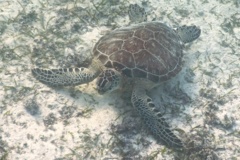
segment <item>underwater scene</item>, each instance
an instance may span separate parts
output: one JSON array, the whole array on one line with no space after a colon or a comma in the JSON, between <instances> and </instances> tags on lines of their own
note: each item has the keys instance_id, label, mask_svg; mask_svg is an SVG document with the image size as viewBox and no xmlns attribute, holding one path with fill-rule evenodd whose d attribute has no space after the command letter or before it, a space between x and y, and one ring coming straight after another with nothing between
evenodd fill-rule
<instances>
[{"instance_id":1,"label":"underwater scene","mask_svg":"<svg viewBox=\"0 0 240 160\"><path fill-rule=\"evenodd\" d=\"M0 0L0 160L180 160L240 160L240 0L126 0Z\"/></svg>"}]
</instances>

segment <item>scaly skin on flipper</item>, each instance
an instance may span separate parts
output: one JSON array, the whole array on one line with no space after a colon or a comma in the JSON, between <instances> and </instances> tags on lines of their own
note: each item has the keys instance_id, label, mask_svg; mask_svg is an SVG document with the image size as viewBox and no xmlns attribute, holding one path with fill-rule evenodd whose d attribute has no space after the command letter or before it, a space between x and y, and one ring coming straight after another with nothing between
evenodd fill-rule
<instances>
[{"instance_id":1,"label":"scaly skin on flipper","mask_svg":"<svg viewBox=\"0 0 240 160\"><path fill-rule=\"evenodd\" d=\"M146 93L145 89L141 86L138 85L134 87L131 100L133 105L137 110L139 114L146 126L155 137L162 142L167 146L176 149L180 149L184 147L182 142L172 131L170 127L167 123L163 116L160 112L155 106L151 98L146 95Z\"/></svg>"},{"instance_id":2,"label":"scaly skin on flipper","mask_svg":"<svg viewBox=\"0 0 240 160\"><path fill-rule=\"evenodd\" d=\"M132 23L136 23L143 22L147 20L145 9L141 7L137 4L130 4L128 12L129 18Z\"/></svg>"},{"instance_id":3,"label":"scaly skin on flipper","mask_svg":"<svg viewBox=\"0 0 240 160\"><path fill-rule=\"evenodd\" d=\"M191 42L195 40L200 36L201 32L201 30L194 25L192 26L188 26L184 25L182 26L177 28L176 33L177 31L177 33L180 37L183 43L187 43Z\"/></svg>"},{"instance_id":4,"label":"scaly skin on flipper","mask_svg":"<svg viewBox=\"0 0 240 160\"><path fill-rule=\"evenodd\" d=\"M49 70L36 68L34 69L32 69L32 73L36 79L37 79L41 82L50 86L74 86L90 82L94 79L95 79L97 75L93 72L90 70L86 68L71 68L57 69L53 69Z\"/></svg>"},{"instance_id":5,"label":"scaly skin on flipper","mask_svg":"<svg viewBox=\"0 0 240 160\"><path fill-rule=\"evenodd\" d=\"M87 83L90 82L96 78L100 73L104 67L102 65L99 61L94 59L88 69L83 67L79 68L73 68L53 69L48 69L50 70L37 68L32 69L32 72L33 76L41 82L50 86L74 86Z\"/></svg>"}]
</instances>

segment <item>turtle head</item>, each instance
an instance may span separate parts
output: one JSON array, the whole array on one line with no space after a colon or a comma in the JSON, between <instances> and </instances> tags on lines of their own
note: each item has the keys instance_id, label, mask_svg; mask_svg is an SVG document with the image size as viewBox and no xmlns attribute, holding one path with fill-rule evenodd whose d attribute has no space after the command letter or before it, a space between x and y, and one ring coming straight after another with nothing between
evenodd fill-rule
<instances>
[{"instance_id":1,"label":"turtle head","mask_svg":"<svg viewBox=\"0 0 240 160\"><path fill-rule=\"evenodd\" d=\"M109 92L111 92L119 88L122 80L121 75L118 71L111 69L107 69L105 70L98 76L97 81L97 89L99 94L103 94Z\"/></svg>"}]
</instances>

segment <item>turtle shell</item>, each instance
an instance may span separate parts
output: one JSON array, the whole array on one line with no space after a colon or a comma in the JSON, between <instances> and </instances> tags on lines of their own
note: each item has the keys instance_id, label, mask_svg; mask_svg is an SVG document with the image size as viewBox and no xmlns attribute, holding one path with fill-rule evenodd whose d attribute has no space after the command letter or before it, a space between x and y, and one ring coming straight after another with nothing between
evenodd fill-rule
<instances>
[{"instance_id":1,"label":"turtle shell","mask_svg":"<svg viewBox=\"0 0 240 160\"><path fill-rule=\"evenodd\" d=\"M159 82L167 80L172 77L176 75L181 69L182 61L182 52L183 44L180 38L175 31L166 25L162 23L158 22L149 22L145 23L141 23L133 26L119 28L107 34L101 38L96 44L93 50L94 57L97 57L105 66L109 68L113 68L125 75L129 77L133 77L142 78L148 79L154 82Z\"/></svg>"}]
</instances>

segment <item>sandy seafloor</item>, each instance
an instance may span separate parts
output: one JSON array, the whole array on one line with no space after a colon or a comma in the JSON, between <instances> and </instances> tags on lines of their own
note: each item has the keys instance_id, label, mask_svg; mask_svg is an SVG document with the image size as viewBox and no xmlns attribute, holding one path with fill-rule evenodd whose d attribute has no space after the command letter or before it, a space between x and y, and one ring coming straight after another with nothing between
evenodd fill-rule
<instances>
[{"instance_id":1,"label":"sandy seafloor","mask_svg":"<svg viewBox=\"0 0 240 160\"><path fill-rule=\"evenodd\" d=\"M109 0L53 0L0 0L0 156L1 160L58 160L105 159L143 160L154 159L212 159L235 160L240 159L240 31L240 0L198 0L194 1L186 0L145 0L139 1ZM176 133L190 149L180 153L167 148L156 141L142 124L130 102L130 92L117 92L107 95L98 95L94 87L94 82L73 88L51 88L38 82L31 74L31 67L55 68L75 66L85 59L91 56L91 50L98 39L105 33L115 28L130 24L127 12L129 4L136 3L145 8L148 21L156 20L164 22L173 27L185 24L189 25L194 24L200 27L202 31L201 37L196 41L186 46L184 57L185 64L181 72L176 77L154 89L149 94L165 113L165 117Z\"/></svg>"}]
</instances>

